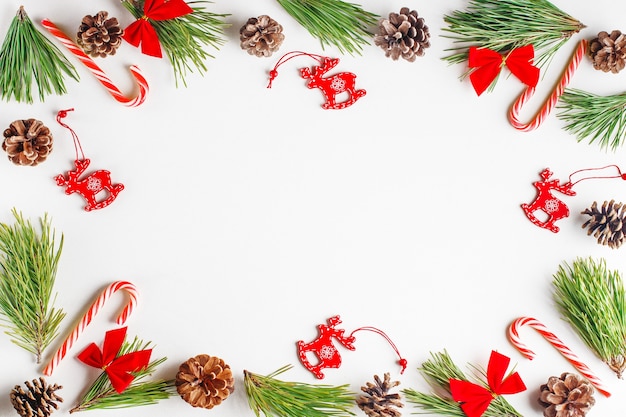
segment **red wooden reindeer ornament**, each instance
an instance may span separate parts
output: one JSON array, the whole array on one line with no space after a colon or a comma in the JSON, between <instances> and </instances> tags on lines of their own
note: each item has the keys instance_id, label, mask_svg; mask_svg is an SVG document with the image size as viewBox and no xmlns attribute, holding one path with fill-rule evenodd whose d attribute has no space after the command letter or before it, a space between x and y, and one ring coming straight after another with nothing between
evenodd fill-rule
<instances>
[{"instance_id":1,"label":"red wooden reindeer ornament","mask_svg":"<svg viewBox=\"0 0 626 417\"><path fill-rule=\"evenodd\" d=\"M622 174L619 168L615 165L611 165L599 168L589 168L576 171L570 175L568 181L562 184L557 180L550 180L553 173L547 168L540 173L541 181L536 181L533 184L537 191L537 194L534 201L529 204L522 204L521 207L528 218L533 224L556 233L560 230L554 223L558 220L569 216L569 209L566 204L553 195L553 191L559 192L568 196L575 196L576 192L572 189L574 185L583 180L589 179L608 178L620 178L626 181L626 174ZM600 176L584 177L572 182L572 177L579 173L587 171L604 170L608 168L616 169L619 175ZM534 214L538 211L542 211L549 217L544 221L539 220Z\"/></svg>"},{"instance_id":2,"label":"red wooden reindeer ornament","mask_svg":"<svg viewBox=\"0 0 626 417\"><path fill-rule=\"evenodd\" d=\"M68 129L72 135L76 152L75 167L74 171L68 171L66 175L61 174L55 177L57 185L66 187L65 194L79 193L87 202L84 208L87 211L104 208L113 202L117 196L125 187L121 184L112 184L110 176L110 172L105 170L98 170L81 179L81 177L88 167L91 161L85 158L81 145L75 132L67 125L60 120L67 116L67 112L74 109L60 110L57 115L57 122L62 126ZM107 195L99 200L98 195L103 192Z\"/></svg>"},{"instance_id":3,"label":"red wooden reindeer ornament","mask_svg":"<svg viewBox=\"0 0 626 417\"><path fill-rule=\"evenodd\" d=\"M325 74L339 64L339 59L326 57L319 55L296 51L285 54L281 57L270 74L270 79L267 87L271 88L272 82L278 75L277 68L289 60L298 56L308 56L318 61L321 65L312 66L312 69L306 67L300 69L301 78L309 80L307 84L308 89L319 88L327 101L321 106L325 109L342 109L354 104L357 100L365 95L367 91L355 88L356 75L348 72L342 72L329 76L325 76ZM343 93L347 93L347 98L343 101L338 102L338 96Z\"/></svg>"},{"instance_id":4,"label":"red wooden reindeer ornament","mask_svg":"<svg viewBox=\"0 0 626 417\"><path fill-rule=\"evenodd\" d=\"M341 345L350 350L355 350L354 344L355 340L354 333L361 330L365 330L372 331L381 335L389 342L400 358L398 362L402 366L401 373L406 369L407 361L401 357L397 348L386 334L377 328L371 327L362 327L355 330L348 336L344 336L345 330L336 328L337 325L341 323L340 317L337 315L327 319L327 324L321 324L317 326L319 334L317 338L311 342L307 343L300 341L297 342L297 350L301 363L319 379L324 378L324 374L320 371L325 368L339 368L341 364L341 357L337 349L332 342L335 338ZM312 364L306 356L309 352L314 354L317 358L317 364Z\"/></svg>"}]
</instances>

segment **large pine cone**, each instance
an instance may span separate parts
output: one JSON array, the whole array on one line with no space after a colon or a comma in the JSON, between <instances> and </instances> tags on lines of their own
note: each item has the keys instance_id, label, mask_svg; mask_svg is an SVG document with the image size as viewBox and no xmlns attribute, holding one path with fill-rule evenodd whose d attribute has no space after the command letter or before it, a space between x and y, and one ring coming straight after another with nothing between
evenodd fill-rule
<instances>
[{"instance_id":1,"label":"large pine cone","mask_svg":"<svg viewBox=\"0 0 626 417\"><path fill-rule=\"evenodd\" d=\"M582 229L588 227L587 235L593 235L599 244L606 245L613 249L619 248L624 243L626 230L626 205L611 200L610 202L605 201L599 210L597 206L597 202L593 202L592 206L580 213L592 216L582 225Z\"/></svg>"},{"instance_id":2,"label":"large pine cone","mask_svg":"<svg viewBox=\"0 0 626 417\"><path fill-rule=\"evenodd\" d=\"M278 50L284 39L283 28L280 24L270 17L266 15L262 15L257 18L249 18L245 25L241 26L240 33L241 48L245 50L251 55L255 55L258 57L268 57Z\"/></svg>"},{"instance_id":3,"label":"large pine cone","mask_svg":"<svg viewBox=\"0 0 626 417\"><path fill-rule=\"evenodd\" d=\"M88 15L83 18L77 34L77 44L83 49L85 53L93 57L105 57L109 55L114 55L122 42L124 30L121 28L117 18L107 18L109 14L105 11L100 11L94 16Z\"/></svg>"},{"instance_id":4,"label":"large pine cone","mask_svg":"<svg viewBox=\"0 0 626 417\"><path fill-rule=\"evenodd\" d=\"M204 354L200 354L188 360L181 365L177 374L175 383L177 391L182 398L194 407L198 407L210 409L219 404L229 396L234 390L234 379L229 365L225 364L222 359Z\"/></svg>"},{"instance_id":5,"label":"large pine cone","mask_svg":"<svg viewBox=\"0 0 626 417\"><path fill-rule=\"evenodd\" d=\"M390 13L388 19L382 19L379 23L379 34L375 35L374 40L375 45L379 46L385 50L385 55L392 58L393 60L397 60L401 57L412 63L419 56L423 56L426 48L430 47L430 35L428 26L426 26L423 18L419 17L417 11L409 11L409 8L403 7L399 13Z\"/></svg>"},{"instance_id":6,"label":"large pine cone","mask_svg":"<svg viewBox=\"0 0 626 417\"><path fill-rule=\"evenodd\" d=\"M399 381L391 382L389 373L384 373L384 382L376 375L374 376L375 384L368 382L360 389L368 395L362 395L357 398L356 402L359 408L364 411L367 416L372 417L400 417L401 413L395 407L403 407L399 393L389 394L390 389L399 385Z\"/></svg>"},{"instance_id":7,"label":"large pine cone","mask_svg":"<svg viewBox=\"0 0 626 417\"><path fill-rule=\"evenodd\" d=\"M621 33L619 30L614 30L609 34L605 31L600 32L597 37L590 41L588 50L588 54L593 62L593 67L604 72L608 72L617 73L626 67L626 35Z\"/></svg>"},{"instance_id":8,"label":"large pine cone","mask_svg":"<svg viewBox=\"0 0 626 417\"><path fill-rule=\"evenodd\" d=\"M52 151L53 143L53 137L49 129L40 121L32 118L27 120L17 120L11 123L9 127L3 132L4 140L1 148L7 152L9 160L18 165L23 165L34 166L44 161Z\"/></svg>"},{"instance_id":9,"label":"large pine cone","mask_svg":"<svg viewBox=\"0 0 626 417\"><path fill-rule=\"evenodd\" d=\"M546 407L543 413L545 417L584 417L595 403L593 387L588 381L579 377L578 375L570 373L564 373L559 377L550 377L547 383L540 387L540 393L539 402L542 406Z\"/></svg>"},{"instance_id":10,"label":"large pine cone","mask_svg":"<svg viewBox=\"0 0 626 417\"><path fill-rule=\"evenodd\" d=\"M49 417L53 411L58 408L57 402L63 402L62 398L56 395L55 391L63 387L56 384L52 385L48 385L44 379L40 377L39 379L34 379L31 383L26 380L25 384L28 391L24 391L22 387L18 385L11 391L10 396L11 403L20 416L25 417Z\"/></svg>"}]
</instances>

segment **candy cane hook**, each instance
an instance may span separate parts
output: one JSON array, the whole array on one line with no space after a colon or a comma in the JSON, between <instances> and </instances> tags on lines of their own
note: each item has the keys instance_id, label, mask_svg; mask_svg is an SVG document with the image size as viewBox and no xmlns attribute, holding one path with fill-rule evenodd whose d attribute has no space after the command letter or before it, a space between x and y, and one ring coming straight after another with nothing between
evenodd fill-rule
<instances>
[{"instance_id":1,"label":"candy cane hook","mask_svg":"<svg viewBox=\"0 0 626 417\"><path fill-rule=\"evenodd\" d=\"M137 96L133 98L126 97L113 83L106 75L102 69L96 64L94 60L90 57L53 23L49 19L44 19L41 23L45 29L46 29L58 40L76 57L87 67L103 86L107 89L114 99L123 104L130 107L135 107L140 105L144 102L149 89L147 81L138 67L134 65L130 67L131 74L137 82L139 87L139 91Z\"/></svg>"},{"instance_id":2,"label":"candy cane hook","mask_svg":"<svg viewBox=\"0 0 626 417\"><path fill-rule=\"evenodd\" d=\"M535 357L535 353L531 350L520 340L519 333L519 328L526 325L534 329L539 333L561 353L571 364L595 386L604 396L609 397L611 394L596 375L591 371L589 367L585 364L553 333L548 330L542 323L535 319L530 317L520 317L513 322L509 327L508 336L510 341L522 355L531 360Z\"/></svg>"},{"instance_id":3,"label":"candy cane hook","mask_svg":"<svg viewBox=\"0 0 626 417\"><path fill-rule=\"evenodd\" d=\"M553 109L569 83L571 78L578 67L580 62L584 56L587 48L587 41L583 39L580 42L574 53L566 70L563 74L558 84L539 111L531 121L527 123L520 122L518 115L525 103L535 94L535 87L527 87L525 91L520 95L510 109L509 114L509 120L511 124L515 129L526 132L531 131L540 126Z\"/></svg>"},{"instance_id":4,"label":"candy cane hook","mask_svg":"<svg viewBox=\"0 0 626 417\"><path fill-rule=\"evenodd\" d=\"M43 371L45 375L50 376L55 368L71 348L85 328L89 325L93 318L110 297L118 291L123 290L128 294L129 298L127 303L116 319L117 325L124 325L127 319L135 307L137 302L137 290L134 284L126 281L115 281L103 290L99 296L93 303L87 312L83 316L78 324L67 337L61 346L54 355Z\"/></svg>"}]
</instances>

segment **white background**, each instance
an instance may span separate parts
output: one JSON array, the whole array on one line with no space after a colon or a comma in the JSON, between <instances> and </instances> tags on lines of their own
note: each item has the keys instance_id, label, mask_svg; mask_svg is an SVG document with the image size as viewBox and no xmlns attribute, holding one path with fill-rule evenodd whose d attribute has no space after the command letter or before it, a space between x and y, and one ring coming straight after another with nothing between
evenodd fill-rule
<instances>
[{"instance_id":1,"label":"white background","mask_svg":"<svg viewBox=\"0 0 626 417\"><path fill-rule=\"evenodd\" d=\"M128 322L130 334L155 343L154 356L169 358L155 377L173 378L181 362L202 352L221 357L231 366L236 377L236 392L213 411L194 409L176 396L150 407L109 411L90 411L90 415L252 416L243 389L243 370L266 374L288 363L295 367L280 379L319 383L298 361L294 342L316 338L316 325L339 313L346 331L370 325L385 331L410 363L406 372L399 376L395 353L379 335L359 331L353 352L341 348L343 366L326 372L325 384L350 384L355 392L375 375L390 372L403 388L429 390L416 368L433 353L447 349L457 364L486 366L492 348L511 357L529 390L507 398L522 415L542 415L536 400L539 387L550 377L574 368L530 328L521 335L538 356L531 362L520 355L507 340L506 328L518 316L535 316L565 341L602 379L614 394L608 400L597 393L593 416L616 416L626 406L625 386L582 342L557 311L552 296L552 277L561 263L588 256L606 259L609 268L626 272L624 252L601 246L580 227L586 218L579 213L596 201L625 200L626 186L620 179L585 181L576 186L577 196L562 198L572 211L557 235L529 223L519 205L536 197L532 183L546 166L563 182L575 170L618 163L624 170L624 148L613 152L576 140L553 113L536 132L518 132L507 123L507 109L524 87L515 77L501 78L494 92L477 97L468 81L457 79L467 68L441 61L452 41L442 37L443 16L466 6L462 0L389 2L363 0L363 7L384 17L406 5L424 17L432 32L432 47L417 62L391 61L377 46L366 46L361 56L342 55L332 48L323 49L274 1L219 0L207 6L211 12L228 13L227 43L207 63L208 73L187 76L188 86L176 88L169 61L145 56L126 43L116 56L97 61L124 92L134 91L128 67L137 63L150 81L150 96L140 108L126 108L115 101L77 60L70 56L81 77L80 83L67 79L68 94L29 104L3 102L0 125L7 126L15 119L39 118L54 131L55 149L48 161L33 168L0 163L1 222L11 222L13 206L35 221L46 212L65 241L56 283L57 303L68 315L61 328L66 333L104 287L115 280L130 280L139 288L139 306ZM307 89L296 69L314 63L302 57L282 66L271 90L266 88L267 74L282 54L296 49L341 58L337 71L351 71L368 94L345 111L322 110L320 91ZM86 213L79 195L67 196L52 178L72 168L74 150L69 132L54 121L57 110L74 107L66 121L77 133L94 169L108 169L126 187L111 207ZM559 51L521 118L529 118L552 88L580 39L622 27L626 4L612 0L554 2L588 26ZM63 385L64 401L56 415L65 415L99 372L73 359L89 342L101 343L125 297L118 295L112 298L48 381ZM4 32L21 3L35 22L47 17L68 33L75 31L84 15L106 10L126 27L134 20L117 1L3 1L0 18ZM41 375L32 357L3 335L0 339L0 416L14 415L8 396L11 387ZM239 47L238 30L248 18L267 13L283 25L286 38L279 52L267 60L250 56ZM621 93L626 75L596 72L585 59L570 86L601 94ZM419 411L408 403L404 415Z\"/></svg>"}]
</instances>

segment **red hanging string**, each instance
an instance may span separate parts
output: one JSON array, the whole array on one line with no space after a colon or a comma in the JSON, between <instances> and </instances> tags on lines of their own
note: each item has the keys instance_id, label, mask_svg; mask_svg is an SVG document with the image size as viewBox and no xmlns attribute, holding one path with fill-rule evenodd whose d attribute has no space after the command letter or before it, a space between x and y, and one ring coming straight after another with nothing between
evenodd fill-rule
<instances>
[{"instance_id":1,"label":"red hanging string","mask_svg":"<svg viewBox=\"0 0 626 417\"><path fill-rule=\"evenodd\" d=\"M308 56L316 60L322 64L324 57L321 55L298 51L292 51L283 55L277 62L274 67L269 73L269 80L267 88L271 88L273 80L279 75L277 70L279 66L285 63L294 58L301 56Z\"/></svg>"},{"instance_id":2,"label":"red hanging string","mask_svg":"<svg viewBox=\"0 0 626 417\"><path fill-rule=\"evenodd\" d=\"M85 159L85 156L77 134L76 135L75 131L62 121L61 119L67 117L68 112L74 111L74 108L64 110L60 110L57 114L56 119L59 124L69 130L72 136L75 148L76 160ZM81 157L79 159L79 151Z\"/></svg>"},{"instance_id":3,"label":"red hanging string","mask_svg":"<svg viewBox=\"0 0 626 417\"><path fill-rule=\"evenodd\" d=\"M620 169L617 165L611 164L613 165L608 165L603 167L595 168L587 168L578 170L573 172L569 177L569 181L572 186L584 180L593 179L601 179L620 178L626 181L626 174L622 174ZM599 171L607 168L616 168L618 175L602 176L596 176L584 177L572 183L572 178L575 174L588 171Z\"/></svg>"},{"instance_id":4,"label":"red hanging string","mask_svg":"<svg viewBox=\"0 0 626 417\"><path fill-rule=\"evenodd\" d=\"M406 369L407 365L407 360L402 357L397 347L393 342L388 335L381 330L377 328L368 326L364 326L356 329L350 334L351 338L357 331L371 331L380 335L385 338L399 357L398 363L401 367L401 374L403 374Z\"/></svg>"}]
</instances>

